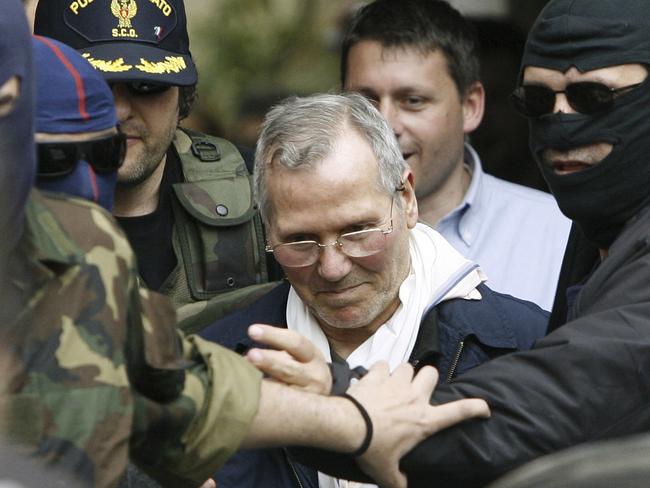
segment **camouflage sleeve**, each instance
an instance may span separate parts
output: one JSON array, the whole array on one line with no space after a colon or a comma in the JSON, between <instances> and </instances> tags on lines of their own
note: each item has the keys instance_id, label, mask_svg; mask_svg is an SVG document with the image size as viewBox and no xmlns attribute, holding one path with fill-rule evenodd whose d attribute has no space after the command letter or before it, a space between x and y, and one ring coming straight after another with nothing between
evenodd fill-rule
<instances>
[{"instance_id":1,"label":"camouflage sleeve","mask_svg":"<svg viewBox=\"0 0 650 488\"><path fill-rule=\"evenodd\" d=\"M183 436L185 452L177 467L179 472L191 475L198 471L203 472L196 478L202 482L213 473L239 448L258 409L261 383L261 373L237 354L213 343L205 341L197 336L191 336L184 342L185 356L198 354L208 366L209 375L205 375L205 368L197 367L188 371L188 377L183 394L191 398L200 398L203 406L193 422Z\"/></svg>"},{"instance_id":2,"label":"camouflage sleeve","mask_svg":"<svg viewBox=\"0 0 650 488\"><path fill-rule=\"evenodd\" d=\"M188 486L196 488L239 447L258 408L261 374L242 358L215 345L196 338L185 338L176 328L176 313L166 297L137 287L137 264L127 240L110 215L90 203L61 197L43 197L35 194L28 210L30 253L35 255L33 268L41 272L27 291L29 302L15 327L7 327L3 337L16 353L16 372L5 373L14 389L12 425L20 428L20 439L38 447L40 454L100 487L115 486L130 458L166 486Z\"/></svg>"},{"instance_id":3,"label":"camouflage sleeve","mask_svg":"<svg viewBox=\"0 0 650 488\"><path fill-rule=\"evenodd\" d=\"M139 290L139 303L145 334L146 363L155 367L154 373L145 380L151 390L152 383L157 383L156 391L173 388L168 381L179 371L183 371L179 391L168 402L152 399L152 395L137 393L135 400L135 422L137 433L132 451L133 459L153 477L167 486L199 486L238 449L258 408L260 390L261 374L239 355L217 345L194 336L185 337L175 329L173 308L167 298L145 290Z\"/></svg>"},{"instance_id":4,"label":"camouflage sleeve","mask_svg":"<svg viewBox=\"0 0 650 488\"><path fill-rule=\"evenodd\" d=\"M134 426L131 455L150 475L167 486L199 486L238 449L258 408L262 375L242 357L220 346L193 336L186 337L176 328L176 313L168 297L137 287L135 260L133 258L131 302L126 346L127 368L134 392Z\"/></svg>"}]
</instances>

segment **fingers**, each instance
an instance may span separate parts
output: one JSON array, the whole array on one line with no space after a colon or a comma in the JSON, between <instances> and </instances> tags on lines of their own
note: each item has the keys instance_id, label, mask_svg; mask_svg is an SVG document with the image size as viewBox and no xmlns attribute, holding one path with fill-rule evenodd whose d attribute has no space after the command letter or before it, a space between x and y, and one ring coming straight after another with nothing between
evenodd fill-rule
<instances>
[{"instance_id":1,"label":"fingers","mask_svg":"<svg viewBox=\"0 0 650 488\"><path fill-rule=\"evenodd\" d=\"M372 478L380 488L407 488L407 478L398 468L399 457L390 456L390 459L381 459L375 456L365 457L357 459L357 461L362 470Z\"/></svg>"},{"instance_id":2,"label":"fingers","mask_svg":"<svg viewBox=\"0 0 650 488\"><path fill-rule=\"evenodd\" d=\"M378 485L382 488L407 488L407 479L405 475L399 470L388 472L385 477L376 478Z\"/></svg>"},{"instance_id":3,"label":"fingers","mask_svg":"<svg viewBox=\"0 0 650 488\"><path fill-rule=\"evenodd\" d=\"M432 434L463 421L473 418L486 418L490 416L490 410L486 402L481 399L464 399L436 406L431 406L429 410L429 425L433 430L428 434Z\"/></svg>"},{"instance_id":4,"label":"fingers","mask_svg":"<svg viewBox=\"0 0 650 488\"><path fill-rule=\"evenodd\" d=\"M421 369L415 377L412 382L414 388L417 392L419 398L425 398L428 400L431 396L437 385L439 377L437 369L430 366L426 366Z\"/></svg>"},{"instance_id":5,"label":"fingers","mask_svg":"<svg viewBox=\"0 0 650 488\"><path fill-rule=\"evenodd\" d=\"M395 368L391 375L396 381L407 383L411 383L413 379L414 371L413 367L407 363L402 363Z\"/></svg>"},{"instance_id":6,"label":"fingers","mask_svg":"<svg viewBox=\"0 0 650 488\"><path fill-rule=\"evenodd\" d=\"M217 486L215 481L211 478L210 478L204 482L201 486L200 488L216 488Z\"/></svg>"},{"instance_id":7,"label":"fingers","mask_svg":"<svg viewBox=\"0 0 650 488\"><path fill-rule=\"evenodd\" d=\"M261 371L265 373L274 379L290 385L305 386L310 383L311 378L303 364L296 361L285 351L281 351L257 349L250 349L246 355L247 359Z\"/></svg>"},{"instance_id":8,"label":"fingers","mask_svg":"<svg viewBox=\"0 0 650 488\"><path fill-rule=\"evenodd\" d=\"M386 485L394 488L407 488L407 479L406 477L401 471L397 470L393 475L389 485Z\"/></svg>"},{"instance_id":9,"label":"fingers","mask_svg":"<svg viewBox=\"0 0 650 488\"><path fill-rule=\"evenodd\" d=\"M254 324L248 328L249 335L252 339L278 350L285 350L297 360L303 362L308 362L317 357L322 356L316 348L309 340L296 332L288 329L260 324Z\"/></svg>"},{"instance_id":10,"label":"fingers","mask_svg":"<svg viewBox=\"0 0 650 488\"><path fill-rule=\"evenodd\" d=\"M370 367L367 374L363 377L359 383L367 386L374 385L378 385L384 382L389 375L389 369L387 361L379 361Z\"/></svg>"}]
</instances>

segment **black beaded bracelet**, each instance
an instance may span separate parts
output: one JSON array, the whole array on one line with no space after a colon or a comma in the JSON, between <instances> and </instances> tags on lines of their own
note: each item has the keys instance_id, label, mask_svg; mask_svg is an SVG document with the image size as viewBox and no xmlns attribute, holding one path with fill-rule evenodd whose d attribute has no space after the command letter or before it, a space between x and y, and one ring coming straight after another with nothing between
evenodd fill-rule
<instances>
[{"instance_id":1,"label":"black beaded bracelet","mask_svg":"<svg viewBox=\"0 0 650 488\"><path fill-rule=\"evenodd\" d=\"M361 403L352 396L346 393L344 393L339 396L346 398L352 402L356 407L359 411L366 425L366 434L364 439L360 447L355 451L349 454L349 455L354 457L358 457L362 455L366 452L369 447L372 440L373 432L373 425L369 415L366 410Z\"/></svg>"}]
</instances>

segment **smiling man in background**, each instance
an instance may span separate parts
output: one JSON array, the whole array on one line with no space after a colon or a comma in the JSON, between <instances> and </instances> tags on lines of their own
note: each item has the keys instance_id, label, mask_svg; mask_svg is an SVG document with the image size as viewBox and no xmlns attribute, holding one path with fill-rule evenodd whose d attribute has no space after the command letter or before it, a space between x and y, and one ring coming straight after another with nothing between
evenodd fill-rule
<instances>
[{"instance_id":1,"label":"smiling man in background","mask_svg":"<svg viewBox=\"0 0 650 488\"><path fill-rule=\"evenodd\" d=\"M550 195L496 178L483 172L479 156L468 142L468 136L478 127L483 117L485 94L479 75L479 48L473 26L444 0L377 0L360 9L354 17L343 41L341 60L341 82L344 90L359 92L373 102L389 122L398 140L402 154L413 170L421 220L433 226L463 255L478 263L486 273L490 288L536 303L547 310L551 308L570 225Z\"/></svg>"}]
</instances>

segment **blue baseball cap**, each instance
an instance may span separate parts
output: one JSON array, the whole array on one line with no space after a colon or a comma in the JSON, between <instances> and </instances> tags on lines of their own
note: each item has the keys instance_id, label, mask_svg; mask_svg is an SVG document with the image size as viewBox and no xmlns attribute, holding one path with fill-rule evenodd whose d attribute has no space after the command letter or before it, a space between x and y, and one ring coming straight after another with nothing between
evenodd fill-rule
<instances>
[{"instance_id":1,"label":"blue baseball cap","mask_svg":"<svg viewBox=\"0 0 650 488\"><path fill-rule=\"evenodd\" d=\"M56 39L76 49L110 82L147 82L183 86L192 85L197 82L197 72L190 53L183 0L45 0L39 2L36 12L34 30L36 34Z\"/></svg>"}]
</instances>

